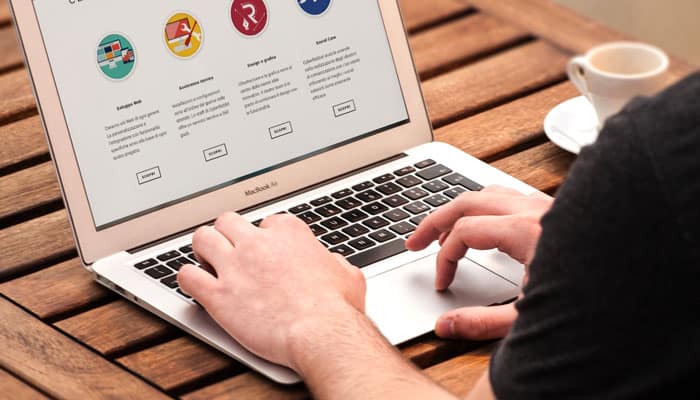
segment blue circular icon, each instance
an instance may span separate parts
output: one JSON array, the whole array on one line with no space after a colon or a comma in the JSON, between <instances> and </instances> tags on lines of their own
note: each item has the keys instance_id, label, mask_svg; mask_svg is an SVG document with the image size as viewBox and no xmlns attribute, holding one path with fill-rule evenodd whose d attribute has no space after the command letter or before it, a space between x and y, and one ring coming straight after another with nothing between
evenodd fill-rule
<instances>
[{"instance_id":1,"label":"blue circular icon","mask_svg":"<svg viewBox=\"0 0 700 400\"><path fill-rule=\"evenodd\" d=\"M304 12L310 15L314 16L318 16L326 12L329 7L331 3L331 0L297 0L298 4Z\"/></svg>"}]
</instances>

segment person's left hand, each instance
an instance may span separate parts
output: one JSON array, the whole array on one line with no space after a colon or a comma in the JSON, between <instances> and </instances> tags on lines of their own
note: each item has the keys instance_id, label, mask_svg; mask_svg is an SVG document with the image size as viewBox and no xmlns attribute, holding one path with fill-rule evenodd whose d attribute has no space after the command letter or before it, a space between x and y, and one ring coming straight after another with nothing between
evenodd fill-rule
<instances>
[{"instance_id":1,"label":"person's left hand","mask_svg":"<svg viewBox=\"0 0 700 400\"><path fill-rule=\"evenodd\" d=\"M314 236L306 224L292 215L274 215L264 220L258 229L235 213L226 213L219 218L213 227L203 227L197 230L193 238L193 247L198 258L212 266L216 273L216 277L203 269L191 265L185 266L179 272L179 282L183 290L194 297L231 336L255 354L270 361L296 369L293 351L296 342L312 336L333 325L333 321L357 313L363 313L366 287L364 277L358 268L351 266L343 257L330 253Z\"/></svg>"}]
</instances>

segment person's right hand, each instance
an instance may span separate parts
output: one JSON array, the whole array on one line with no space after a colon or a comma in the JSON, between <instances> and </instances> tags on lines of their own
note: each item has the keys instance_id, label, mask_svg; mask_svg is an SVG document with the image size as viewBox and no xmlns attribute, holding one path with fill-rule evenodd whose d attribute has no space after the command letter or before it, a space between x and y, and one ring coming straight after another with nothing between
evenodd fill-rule
<instances>
[{"instance_id":1,"label":"person's right hand","mask_svg":"<svg viewBox=\"0 0 700 400\"><path fill-rule=\"evenodd\" d=\"M437 290L446 290L454 279L458 264L469 248L482 250L497 249L507 254L524 265L526 272L523 285L527 279L528 266L532 260L541 231L540 221L542 217L551 207L553 199L540 192L527 196L511 189L499 186L490 186L479 192L466 192L453 201L435 211L424 220L406 243L408 250L418 251L424 249L437 239L442 246L437 258L435 286ZM517 315L513 303L494 307L469 307L451 311L442 316L436 324L436 333L443 337L474 339L491 339L505 336Z\"/></svg>"}]
</instances>

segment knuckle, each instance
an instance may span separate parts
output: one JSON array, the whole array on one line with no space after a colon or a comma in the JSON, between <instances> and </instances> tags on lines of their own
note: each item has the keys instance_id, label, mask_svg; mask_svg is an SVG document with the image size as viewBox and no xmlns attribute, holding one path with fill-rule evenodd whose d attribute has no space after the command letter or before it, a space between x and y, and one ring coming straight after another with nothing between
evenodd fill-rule
<instances>
[{"instance_id":1,"label":"knuckle","mask_svg":"<svg viewBox=\"0 0 700 400\"><path fill-rule=\"evenodd\" d=\"M460 233L465 232L469 230L471 224L469 218L465 217L458 219L454 226L453 230Z\"/></svg>"}]
</instances>

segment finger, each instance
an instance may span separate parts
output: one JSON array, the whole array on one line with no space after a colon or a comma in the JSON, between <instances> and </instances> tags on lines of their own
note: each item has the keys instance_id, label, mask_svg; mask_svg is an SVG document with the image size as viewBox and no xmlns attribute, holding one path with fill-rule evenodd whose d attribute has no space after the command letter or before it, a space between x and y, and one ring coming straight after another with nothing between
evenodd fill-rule
<instances>
[{"instance_id":1,"label":"finger","mask_svg":"<svg viewBox=\"0 0 700 400\"><path fill-rule=\"evenodd\" d=\"M519 216L509 215L507 216L485 216L465 217L458 220L450 234L443 244L437 258L436 271L436 289L443 290L452 283L458 263L469 248L480 250L498 249L525 265L532 256L539 234L533 229L540 229L538 224Z\"/></svg>"},{"instance_id":2,"label":"finger","mask_svg":"<svg viewBox=\"0 0 700 400\"><path fill-rule=\"evenodd\" d=\"M504 186L500 185L490 185L486 187L480 192L486 192L506 194L513 195L522 195L522 193L517 191L517 190Z\"/></svg>"},{"instance_id":3,"label":"finger","mask_svg":"<svg viewBox=\"0 0 700 400\"><path fill-rule=\"evenodd\" d=\"M257 228L237 213L230 212L226 212L217 219L214 225L215 229L225 236L235 248L237 240L239 242L250 235Z\"/></svg>"},{"instance_id":4,"label":"finger","mask_svg":"<svg viewBox=\"0 0 700 400\"><path fill-rule=\"evenodd\" d=\"M438 336L445 338L480 340L498 339L506 336L518 314L513 302L509 304L489 307L468 307L450 311L441 316L436 323L435 327L435 331Z\"/></svg>"},{"instance_id":5,"label":"finger","mask_svg":"<svg viewBox=\"0 0 700 400\"><path fill-rule=\"evenodd\" d=\"M230 241L220 232L212 227L205 226L198 229L193 236L192 243L194 251L197 255L198 259L211 266L215 269L217 275L220 276L223 270L223 266L231 262L234 256L234 248Z\"/></svg>"},{"instance_id":6,"label":"finger","mask_svg":"<svg viewBox=\"0 0 700 400\"><path fill-rule=\"evenodd\" d=\"M212 303L212 294L216 292L218 282L216 278L206 271L193 265L184 265L178 273L178 281L182 290L193 297L206 308Z\"/></svg>"},{"instance_id":7,"label":"finger","mask_svg":"<svg viewBox=\"0 0 700 400\"><path fill-rule=\"evenodd\" d=\"M442 246L449 235L450 232L442 232L440 236L438 242L440 246Z\"/></svg>"},{"instance_id":8,"label":"finger","mask_svg":"<svg viewBox=\"0 0 700 400\"><path fill-rule=\"evenodd\" d=\"M264 229L268 229L273 228L280 226L286 226L284 227L292 226L297 227L302 225L308 227L302 220L297 217L290 214L285 213L281 213L272 215L264 219L260 224L260 228Z\"/></svg>"},{"instance_id":9,"label":"finger","mask_svg":"<svg viewBox=\"0 0 700 400\"><path fill-rule=\"evenodd\" d=\"M451 202L441 207L424 219L406 243L407 249L415 251L422 250L438 238L441 233L450 231L457 220L466 216L495 215L504 215L513 214L523 210L525 206L521 199L527 197L519 193L517 196L503 193L483 192L466 192L461 195Z\"/></svg>"}]
</instances>

